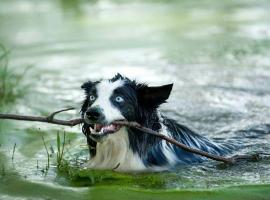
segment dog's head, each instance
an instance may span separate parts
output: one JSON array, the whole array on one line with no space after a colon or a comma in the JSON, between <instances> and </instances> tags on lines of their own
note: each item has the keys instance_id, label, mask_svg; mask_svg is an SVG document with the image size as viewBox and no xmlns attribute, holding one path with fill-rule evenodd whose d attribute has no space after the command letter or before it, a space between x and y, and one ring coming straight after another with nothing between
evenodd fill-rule
<instances>
[{"instance_id":1,"label":"dog's head","mask_svg":"<svg viewBox=\"0 0 270 200\"><path fill-rule=\"evenodd\" d=\"M142 123L142 121L145 117L145 113L155 112L159 105L167 101L170 94L173 84L166 85L155 87L150 87L145 84L140 84L118 74L111 79L92 82L92 81L86 82L80 87L85 90L85 99L82 106L81 111L82 116L88 125L91 133L92 139L98 141L106 135L115 133L121 129L121 125L113 125L112 123L117 120L138 121L136 122Z\"/></svg>"}]
</instances>

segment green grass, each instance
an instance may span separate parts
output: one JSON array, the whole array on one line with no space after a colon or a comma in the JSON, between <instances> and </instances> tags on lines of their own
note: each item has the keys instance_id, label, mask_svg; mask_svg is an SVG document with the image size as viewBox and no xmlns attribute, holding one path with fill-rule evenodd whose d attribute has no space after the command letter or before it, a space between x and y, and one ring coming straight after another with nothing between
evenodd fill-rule
<instances>
[{"instance_id":1,"label":"green grass","mask_svg":"<svg viewBox=\"0 0 270 200\"><path fill-rule=\"evenodd\" d=\"M10 103L14 103L16 99L22 96L25 91L22 87L21 83L26 73L30 67L30 66L26 67L23 73L19 74L16 74L9 66L9 61L8 57L10 53L10 50L7 50L4 46L0 44L0 106L3 106Z\"/></svg>"},{"instance_id":2,"label":"green grass","mask_svg":"<svg viewBox=\"0 0 270 200\"><path fill-rule=\"evenodd\" d=\"M63 141L61 146L61 137L60 139L59 130L57 133L57 167L58 169L61 168L63 160L64 153L65 143L66 138L66 134L64 131L63 137Z\"/></svg>"}]
</instances>

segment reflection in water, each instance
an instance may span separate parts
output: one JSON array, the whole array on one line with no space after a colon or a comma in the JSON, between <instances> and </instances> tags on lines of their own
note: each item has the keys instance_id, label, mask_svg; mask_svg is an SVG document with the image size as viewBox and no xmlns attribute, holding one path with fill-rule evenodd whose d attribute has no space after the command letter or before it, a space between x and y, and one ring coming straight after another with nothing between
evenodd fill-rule
<instances>
[{"instance_id":1,"label":"reflection in water","mask_svg":"<svg viewBox=\"0 0 270 200\"><path fill-rule=\"evenodd\" d=\"M84 13L84 8L85 4L88 5L93 5L97 3L99 1L97 0L58 0L60 7L65 13L70 14L75 14L75 17L79 17L83 15Z\"/></svg>"},{"instance_id":2,"label":"reflection in water","mask_svg":"<svg viewBox=\"0 0 270 200\"><path fill-rule=\"evenodd\" d=\"M106 1L98 0L88 1L84 0L34 1L28 0L16 1L2 0L0 8L0 40L8 47L14 47L10 60L13 67L18 70L30 63L35 66L29 73L25 81L32 84L28 92L10 111L37 115L45 114L56 109L75 105L79 109L75 112L65 113L60 117L71 118L78 114L83 95L80 89L81 83L89 79L109 78L117 72L153 85L174 82L173 92L169 102L162 109L170 116L194 129L201 134L223 141L236 142L249 147L242 151L264 151L269 153L269 127L261 125L269 123L270 114L269 87L270 83L269 56L270 38L270 16L266 1L206 1ZM5 127L1 129L0 150L10 163L10 152L16 139L17 144L16 159L13 167L22 177L27 176L26 181L29 185L31 181L48 182L53 185L70 185L71 183L62 176L52 167L45 178L41 171L46 162L46 154L42 145L39 128L44 132L48 146L56 147L55 133L60 127L43 124L34 124L18 122L5 122ZM194 166L190 168L181 168L166 181L167 174L155 175L165 181L160 186L164 188L201 188L250 183L269 183L269 160L220 170L211 162L201 166ZM70 132L70 147L66 155L73 158L86 148L84 139L80 133L80 127L65 130ZM146 179L131 183L142 187L142 182L148 183ZM37 169L37 160L40 168ZM82 155L84 160L87 155Z\"/></svg>"}]
</instances>

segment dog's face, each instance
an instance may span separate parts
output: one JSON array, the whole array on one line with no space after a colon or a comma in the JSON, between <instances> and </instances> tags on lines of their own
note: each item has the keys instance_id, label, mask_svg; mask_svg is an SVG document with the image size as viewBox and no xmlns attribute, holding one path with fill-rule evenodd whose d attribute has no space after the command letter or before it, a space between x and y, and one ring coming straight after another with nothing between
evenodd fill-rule
<instances>
[{"instance_id":1,"label":"dog's face","mask_svg":"<svg viewBox=\"0 0 270 200\"><path fill-rule=\"evenodd\" d=\"M139 84L124 77L118 74L113 79L97 81L96 82L88 81L81 86L85 91L86 96L81 110L82 116L85 120L86 123L90 125L90 130L92 138L96 141L100 141L106 135L115 133L121 129L121 126L112 124L115 120L140 121L139 120L145 112L155 111L161 103L165 102L169 96L172 88L172 84L156 87L149 87L144 84Z\"/></svg>"}]
</instances>

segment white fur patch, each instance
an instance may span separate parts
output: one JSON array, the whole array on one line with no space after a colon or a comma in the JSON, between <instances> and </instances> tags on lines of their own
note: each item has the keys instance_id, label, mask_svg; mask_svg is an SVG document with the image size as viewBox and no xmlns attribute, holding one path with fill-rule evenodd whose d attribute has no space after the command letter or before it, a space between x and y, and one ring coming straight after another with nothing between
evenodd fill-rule
<instances>
[{"instance_id":1,"label":"white fur patch","mask_svg":"<svg viewBox=\"0 0 270 200\"><path fill-rule=\"evenodd\" d=\"M97 106L98 106L104 111L102 111L108 123L110 123L116 120L123 119L125 119L124 118L120 111L111 103L110 98L112 96L113 92L115 89L120 87L124 84L122 80L118 80L114 82L110 82L109 80L103 80L101 83L97 84L96 89L97 87L97 98L95 102L93 103L92 107Z\"/></svg>"},{"instance_id":2,"label":"white fur patch","mask_svg":"<svg viewBox=\"0 0 270 200\"><path fill-rule=\"evenodd\" d=\"M133 152L130 148L129 140L127 131L125 127L122 127L119 131L115 133L108 136L103 142L97 143L96 150L96 155L87 162L86 166L87 168L98 169L115 169L115 171L142 171L146 170L146 168L139 156Z\"/></svg>"},{"instance_id":3,"label":"white fur patch","mask_svg":"<svg viewBox=\"0 0 270 200\"><path fill-rule=\"evenodd\" d=\"M173 153L173 148L172 144L167 142L164 140L161 141L162 147L164 154L168 160L168 161L172 166L176 163L178 159L174 152ZM162 122L163 122L163 120L162 116L158 113L159 119L161 126L161 130L159 132L164 135L168 137L172 138L171 134L167 128Z\"/></svg>"}]
</instances>

